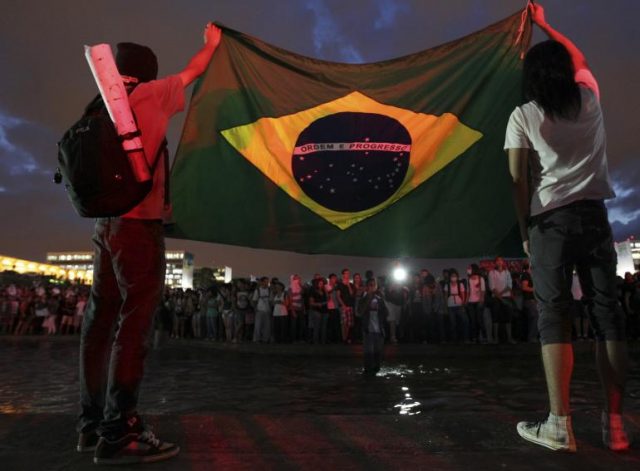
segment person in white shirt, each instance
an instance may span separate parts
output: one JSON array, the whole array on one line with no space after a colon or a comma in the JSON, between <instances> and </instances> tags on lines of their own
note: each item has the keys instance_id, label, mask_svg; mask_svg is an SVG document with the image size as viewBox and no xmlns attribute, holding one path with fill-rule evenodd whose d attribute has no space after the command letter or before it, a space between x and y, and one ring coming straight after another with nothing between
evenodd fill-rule
<instances>
[{"instance_id":1,"label":"person in white shirt","mask_svg":"<svg viewBox=\"0 0 640 471\"><path fill-rule=\"evenodd\" d=\"M626 450L629 444L622 420L622 407L628 360L623 313L616 297L616 256L604 200L615 196L608 176L605 133L598 86L583 54L572 42L546 23L542 6L530 3L528 8L533 20L551 39L531 48L524 60L524 91L526 103L515 109L508 123L505 142L513 184L515 204L524 250L531 258L533 285L539 308L539 329L551 414L541 422L520 422L517 427L520 437L553 450L576 452L569 405L569 389L573 366L571 327L571 293L572 271L576 269L586 298L593 307L592 316L597 338L596 361L605 394L605 402L602 417L603 443L612 450Z\"/></svg>"},{"instance_id":2,"label":"person in white shirt","mask_svg":"<svg viewBox=\"0 0 640 471\"><path fill-rule=\"evenodd\" d=\"M443 289L449 315L451 337L453 341L469 343L469 325L467 313L465 307L467 296L467 292L464 282L460 278L457 270L451 269L449 273L449 279L444 285Z\"/></svg>"},{"instance_id":3,"label":"person in white shirt","mask_svg":"<svg viewBox=\"0 0 640 471\"><path fill-rule=\"evenodd\" d=\"M272 315L271 298L271 291L269 287L269 277L261 277L258 286L253 293L252 300L252 304L255 310L255 322L253 338L254 343L262 342L267 343L271 341L271 319Z\"/></svg>"},{"instance_id":4,"label":"person in white shirt","mask_svg":"<svg viewBox=\"0 0 640 471\"><path fill-rule=\"evenodd\" d=\"M498 343L499 339L499 325L504 325L507 341L512 344L515 343L512 337L512 321L515 307L512 296L512 277L502 257L496 257L495 262L495 269L491 270L488 275L489 288L492 294L491 308L493 327L492 343Z\"/></svg>"}]
</instances>

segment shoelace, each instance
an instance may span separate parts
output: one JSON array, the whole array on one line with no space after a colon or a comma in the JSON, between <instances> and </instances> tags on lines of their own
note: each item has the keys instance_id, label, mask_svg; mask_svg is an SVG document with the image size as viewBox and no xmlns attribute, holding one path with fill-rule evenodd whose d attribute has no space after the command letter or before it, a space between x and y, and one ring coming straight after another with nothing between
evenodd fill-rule
<instances>
[{"instance_id":1,"label":"shoelace","mask_svg":"<svg viewBox=\"0 0 640 471\"><path fill-rule=\"evenodd\" d=\"M140 434L140 440L150 444L153 446L157 448L160 444L160 439L156 438L152 431L148 430L146 430Z\"/></svg>"},{"instance_id":2,"label":"shoelace","mask_svg":"<svg viewBox=\"0 0 640 471\"><path fill-rule=\"evenodd\" d=\"M540 435L540 430L542 426L546 423L546 420L542 420L535 423L535 425L537 425L536 433L536 437L539 437Z\"/></svg>"}]
</instances>

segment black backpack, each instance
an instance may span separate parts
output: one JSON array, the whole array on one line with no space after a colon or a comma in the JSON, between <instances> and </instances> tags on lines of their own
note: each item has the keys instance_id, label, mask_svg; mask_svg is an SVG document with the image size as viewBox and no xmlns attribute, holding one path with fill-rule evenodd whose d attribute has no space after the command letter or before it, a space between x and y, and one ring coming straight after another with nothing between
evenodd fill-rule
<instances>
[{"instance_id":1,"label":"black backpack","mask_svg":"<svg viewBox=\"0 0 640 471\"><path fill-rule=\"evenodd\" d=\"M122 142L100 96L97 96L87 107L82 117L68 129L58 143L58 170L54 178L55 183L61 183L63 179L69 197L76 211L80 216L94 218L119 216L128 212L141 202L150 191L153 184L153 179L143 182L138 182L131 168L126 151L122 147ZM161 146L151 170L153 174L163 151L166 155L166 139Z\"/></svg>"}]
</instances>

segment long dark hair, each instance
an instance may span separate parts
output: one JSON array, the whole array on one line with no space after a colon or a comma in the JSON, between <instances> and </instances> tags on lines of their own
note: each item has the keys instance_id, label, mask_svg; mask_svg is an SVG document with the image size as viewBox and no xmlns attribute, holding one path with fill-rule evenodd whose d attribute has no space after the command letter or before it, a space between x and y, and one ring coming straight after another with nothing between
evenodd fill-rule
<instances>
[{"instance_id":1,"label":"long dark hair","mask_svg":"<svg viewBox=\"0 0 640 471\"><path fill-rule=\"evenodd\" d=\"M581 110L581 96L579 87L575 81L575 72L572 60L569 52L560 42L549 40L540 43L529 50L524 60L523 73L523 92L525 101L534 100L544 111L547 116L553 120L557 119L576 120Z\"/></svg>"}]
</instances>

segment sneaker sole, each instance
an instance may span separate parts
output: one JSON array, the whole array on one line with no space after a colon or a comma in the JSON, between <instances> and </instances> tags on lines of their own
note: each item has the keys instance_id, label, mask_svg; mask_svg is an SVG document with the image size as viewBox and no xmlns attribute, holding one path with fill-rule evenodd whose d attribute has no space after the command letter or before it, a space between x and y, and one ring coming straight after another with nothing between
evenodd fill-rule
<instances>
[{"instance_id":1,"label":"sneaker sole","mask_svg":"<svg viewBox=\"0 0 640 471\"><path fill-rule=\"evenodd\" d=\"M169 459L178 455L181 447L177 446L175 448L167 451L167 452L146 456L134 456L110 459L108 458L102 458L94 457L94 464L99 465L125 465L145 463L150 463L162 461Z\"/></svg>"},{"instance_id":2,"label":"sneaker sole","mask_svg":"<svg viewBox=\"0 0 640 471\"><path fill-rule=\"evenodd\" d=\"M539 445L551 450L560 452L569 453L576 453L577 449L576 447L561 447L563 446L558 447L543 441L537 439L533 437L527 436L522 431L521 433L520 427L517 427L517 431L520 437L531 443Z\"/></svg>"},{"instance_id":3,"label":"sneaker sole","mask_svg":"<svg viewBox=\"0 0 640 471\"><path fill-rule=\"evenodd\" d=\"M76 450L78 453L82 453L95 452L97 446L85 447L78 446L77 445Z\"/></svg>"},{"instance_id":4,"label":"sneaker sole","mask_svg":"<svg viewBox=\"0 0 640 471\"><path fill-rule=\"evenodd\" d=\"M611 451L616 452L626 452L630 450L630 444L618 445L612 445L608 443L604 442L605 446Z\"/></svg>"}]
</instances>

